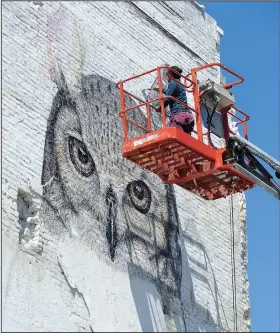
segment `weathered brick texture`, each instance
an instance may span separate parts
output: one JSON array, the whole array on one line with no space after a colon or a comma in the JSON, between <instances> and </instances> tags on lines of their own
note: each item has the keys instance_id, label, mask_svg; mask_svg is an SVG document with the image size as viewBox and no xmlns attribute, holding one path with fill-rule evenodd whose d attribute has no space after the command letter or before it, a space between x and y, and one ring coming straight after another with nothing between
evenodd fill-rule
<instances>
[{"instance_id":1,"label":"weathered brick texture","mask_svg":"<svg viewBox=\"0 0 280 333\"><path fill-rule=\"evenodd\" d=\"M213 18L189 1L116 2L92 1L55 2L49 1L2 2L2 67L3 73L2 164L3 316L3 331L106 331L250 331L250 313L247 276L246 209L244 196L240 195L207 202L178 187L166 188L152 175L121 159L121 134L118 94L115 84L119 80L165 63L181 66L186 71L199 65L220 60L219 45L222 32ZM95 173L84 179L70 163L61 136L69 132L78 135L71 141L74 146L82 138L94 160ZM148 186L142 189L152 197L149 207L136 212L125 196L134 182L140 179ZM58 63L76 104L69 107L55 77ZM87 93L87 107L75 94L75 82L79 82L79 75L83 76L82 87ZM218 83L220 79L218 70L205 70L200 78L210 77ZM140 80L138 85L129 86L133 92L139 92L148 82ZM48 49L50 42L55 44L54 59L52 63ZM46 183L40 184L44 160ZM51 124L50 115L55 115L55 120ZM47 151L46 136L50 141Z\"/></svg>"}]
</instances>

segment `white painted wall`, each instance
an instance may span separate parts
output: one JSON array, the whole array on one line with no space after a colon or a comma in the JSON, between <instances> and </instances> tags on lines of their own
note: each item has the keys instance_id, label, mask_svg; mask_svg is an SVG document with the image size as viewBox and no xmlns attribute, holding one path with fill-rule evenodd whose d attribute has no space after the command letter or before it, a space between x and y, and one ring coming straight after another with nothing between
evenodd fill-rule
<instances>
[{"instance_id":1,"label":"white painted wall","mask_svg":"<svg viewBox=\"0 0 280 333\"><path fill-rule=\"evenodd\" d=\"M121 141L120 122L112 104L119 103L114 85L119 80L163 63L176 64L188 70L204 63L220 60L218 46L220 42L221 30L213 19L191 2L178 1L156 2L4 2L2 7L3 21L3 127L2 212L3 268L2 283L4 331L201 331L234 331L235 313L233 308L232 265L232 240L231 225L234 225L235 241L234 245L235 265L237 331L250 330L250 314L246 265L247 255L245 227L246 207L244 197L239 195L211 202L207 202L175 186L171 199L160 181L120 158ZM41 180L47 124L52 109L59 108L53 101L59 87L53 80L59 64L74 97L79 91L79 75L93 75L94 97L85 109L80 100L78 116L70 109L61 113L55 126L55 155L50 156L50 173L55 169L51 162L57 161L61 178L50 178L43 191ZM86 180L77 174L64 151L63 133L80 121L83 139L94 159L99 181L92 178ZM116 220L119 235L124 235L128 225L150 245L143 246L135 240L135 247L130 254L127 242L119 241L114 263L110 258L106 237L106 225L109 214L106 210L106 194L110 184L118 202ZM136 211L130 205L128 217L126 184L139 179L145 181L152 193L150 212L144 215ZM173 269L182 273L180 285L174 286L174 274L165 276L162 265L170 268L177 259L172 254L156 266L162 271L156 272L154 261L149 259L158 250L166 247L171 236L171 247L177 243L181 250L179 267ZM171 218L173 225L180 231L176 237L164 233L164 224ZM47 53L52 30L56 38L52 44L53 63ZM204 74L219 82L219 73L210 69ZM158 286L161 282L173 289L163 295ZM141 82L132 90L139 91L146 82ZM170 300L169 309L165 310L166 296ZM154 248L150 238L152 234L157 243ZM100 76L101 93L96 82ZM180 296L173 294L174 288L180 291ZM109 84L113 92L106 91ZM50 202L41 199L43 194Z\"/></svg>"}]
</instances>

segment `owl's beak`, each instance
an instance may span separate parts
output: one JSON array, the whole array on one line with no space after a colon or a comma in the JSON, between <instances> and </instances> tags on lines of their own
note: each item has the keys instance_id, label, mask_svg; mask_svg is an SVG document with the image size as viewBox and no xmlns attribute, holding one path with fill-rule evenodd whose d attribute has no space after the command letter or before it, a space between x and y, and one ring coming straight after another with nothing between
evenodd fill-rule
<instances>
[{"instance_id":1,"label":"owl's beak","mask_svg":"<svg viewBox=\"0 0 280 333\"><path fill-rule=\"evenodd\" d=\"M115 258L116 248L118 241L118 236L116 220L117 214L117 197L115 191L114 191L112 186L110 185L106 192L106 204L107 208L106 223L107 223L106 228L106 237L109 245L109 249L112 262Z\"/></svg>"}]
</instances>

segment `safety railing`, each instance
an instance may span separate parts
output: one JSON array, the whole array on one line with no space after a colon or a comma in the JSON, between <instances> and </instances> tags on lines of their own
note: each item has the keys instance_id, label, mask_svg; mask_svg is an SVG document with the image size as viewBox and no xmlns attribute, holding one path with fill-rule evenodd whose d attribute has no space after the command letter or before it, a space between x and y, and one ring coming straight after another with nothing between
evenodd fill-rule
<instances>
[{"instance_id":1,"label":"safety railing","mask_svg":"<svg viewBox=\"0 0 280 333\"><path fill-rule=\"evenodd\" d=\"M208 135L208 131L203 134L200 105L200 96L198 86L197 73L207 68L216 66L220 67L238 78L239 80L223 85L224 89L229 89L236 85L240 84L244 81L243 77L223 65L219 63L212 63L191 69L191 72L185 75L179 73L167 66L160 66L121 81L116 84L120 88L121 110L119 114L123 120L124 141L129 140L128 135L128 123L139 128L147 133L153 131L152 126L151 113L158 109L151 104L159 101L161 117L162 128L167 128L164 104L164 100L167 99L173 100L182 105L186 108L194 112L196 123L196 130L192 131L197 135L197 140L203 142L204 136ZM132 80L157 72L158 92L158 97L148 100L144 100L138 96L124 88L124 84ZM167 96L163 94L163 90L162 73L160 72L167 68L167 77L173 80L185 88L186 91L193 94L194 102L194 108L186 104L172 96ZM244 137L248 139L247 127L246 122L250 119L248 115L233 105L232 105L224 110L224 120L225 138L228 139L230 134L234 134L229 128L227 120L227 114L238 120L237 125L242 124L244 131ZM147 123L147 127L144 127L127 117L128 112L142 107L146 107ZM125 100L125 96L126 94L140 103L133 106L126 107ZM230 111L231 108L243 115L243 120ZM184 81L176 80L171 76L171 72L176 74Z\"/></svg>"},{"instance_id":2,"label":"safety railing","mask_svg":"<svg viewBox=\"0 0 280 333\"><path fill-rule=\"evenodd\" d=\"M221 68L238 78L239 78L239 80L223 85L223 88L228 89L232 88L234 86L242 83L243 81L244 83L244 78L238 74L227 67L221 64L222 63L218 63L214 62L216 63L209 63L205 65L201 66L191 69L192 81L196 82L197 81L193 79L196 78L196 73L202 71L202 70L210 67L214 67L216 66Z\"/></svg>"},{"instance_id":3,"label":"safety railing","mask_svg":"<svg viewBox=\"0 0 280 333\"><path fill-rule=\"evenodd\" d=\"M234 114L232 112L228 111L228 114L238 120L238 123L237 121L236 126L240 124L244 125L243 126L244 139L248 140L248 133L247 126L247 122L250 118L247 114L233 105L232 108L233 109L238 112L242 114L245 117L242 119ZM230 133L233 134L237 134L232 131L230 129Z\"/></svg>"},{"instance_id":4,"label":"safety railing","mask_svg":"<svg viewBox=\"0 0 280 333\"><path fill-rule=\"evenodd\" d=\"M183 75L170 68L169 66L159 66L159 67L152 69L119 82L116 84L120 90L121 108L121 112L118 114L122 116L123 121L124 141L128 141L128 122L146 132L152 132L151 110L155 111L158 109L151 104L155 102L159 102L162 122L162 128L166 128L167 126L164 104L164 99L171 99L184 106L185 108L197 113L197 111L192 107L179 100L172 96L166 95L163 94L162 76L161 72L163 69L167 69L171 72L173 72L179 75L183 78L185 84L187 81L189 84L188 86L184 84L178 80L172 79L182 86L188 91L194 84L191 79L189 79L190 73L186 76ZM156 72L157 76L159 96L155 98L145 101L137 96L133 93L125 89L124 88L124 84L130 81L144 76L153 73ZM147 128L140 125L132 120L127 118L127 113L132 110L138 109L141 107L146 107L147 121ZM125 102L125 94L133 98L140 103L130 107L126 107ZM170 73L167 73L167 77L171 79Z\"/></svg>"},{"instance_id":5,"label":"safety railing","mask_svg":"<svg viewBox=\"0 0 280 333\"><path fill-rule=\"evenodd\" d=\"M210 63L191 69L191 79L193 83L194 106L199 115L196 120L197 120L197 133L198 139L199 141L203 141L202 125L200 106L200 96L198 87L197 74L199 72L207 68L216 66L221 68L238 78L239 80L223 85L223 88L228 89L232 88L232 87L241 83L244 81L244 78L230 69L223 65L219 63L213 62L214 63ZM224 122L224 132L226 141L229 137L229 127L227 121L227 117L223 116ZM230 108L226 108L225 112L229 111Z\"/></svg>"}]
</instances>

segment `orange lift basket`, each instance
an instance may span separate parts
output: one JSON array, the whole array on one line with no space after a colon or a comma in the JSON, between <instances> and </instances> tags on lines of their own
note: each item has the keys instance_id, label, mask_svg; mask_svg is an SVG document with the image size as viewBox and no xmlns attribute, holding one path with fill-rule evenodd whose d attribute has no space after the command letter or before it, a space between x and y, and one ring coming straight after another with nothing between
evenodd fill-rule
<instances>
[{"instance_id":1,"label":"orange lift basket","mask_svg":"<svg viewBox=\"0 0 280 333\"><path fill-rule=\"evenodd\" d=\"M120 90L121 112L124 136L122 156L159 176L164 183L177 185L207 200L213 200L252 188L257 184L236 169L232 160L228 154L227 144L232 133L229 127L228 115L237 119L237 125L243 124L244 138L248 139L246 123L249 119L248 115L234 106L233 104L219 110L222 116L224 135L224 147L215 149L210 145L208 137L208 129L204 134L202 124L199 87L197 77L198 72L210 67L219 66L239 79L231 83L222 85L224 89L228 90L244 81L241 76L219 63L211 63L192 69L190 73L181 76L183 82L176 80L189 93L193 94L194 107L187 105L171 96L163 95L162 70L167 71L167 78L173 70L168 66L161 66L131 77L117 83ZM167 97L183 105L194 113L196 122L195 129L191 135L187 134L178 128L167 127L164 101ZM158 97L148 100L139 97L124 88L124 84L150 74L156 74L159 92ZM140 111L140 107L145 109L147 120L147 128L134 121L130 120L127 115L130 111L135 110ZM151 114L156 108L152 105L156 102L160 103L161 115L161 129L156 130L152 127ZM128 124L140 128L144 134L133 138L128 138ZM126 98L128 94L135 102L135 106L126 107ZM242 114L242 119L235 114ZM234 109L235 113L230 112Z\"/></svg>"}]
</instances>

